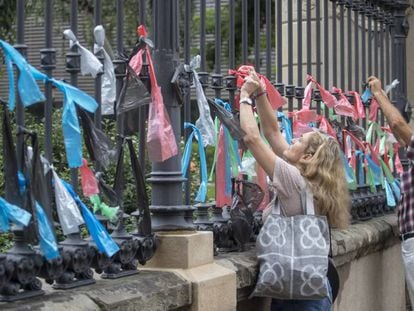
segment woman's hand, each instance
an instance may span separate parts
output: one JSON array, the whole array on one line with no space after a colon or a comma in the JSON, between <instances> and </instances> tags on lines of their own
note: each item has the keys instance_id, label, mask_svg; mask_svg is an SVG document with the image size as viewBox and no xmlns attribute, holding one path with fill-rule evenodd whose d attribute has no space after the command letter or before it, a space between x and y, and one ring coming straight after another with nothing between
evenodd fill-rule
<instances>
[{"instance_id":1,"label":"woman's hand","mask_svg":"<svg viewBox=\"0 0 414 311\"><path fill-rule=\"evenodd\" d=\"M242 87L240 93L241 98L245 97L249 97L256 92L262 92L263 90L262 84L255 71L252 69L249 74L249 76L245 77L243 86Z\"/></svg>"}]
</instances>

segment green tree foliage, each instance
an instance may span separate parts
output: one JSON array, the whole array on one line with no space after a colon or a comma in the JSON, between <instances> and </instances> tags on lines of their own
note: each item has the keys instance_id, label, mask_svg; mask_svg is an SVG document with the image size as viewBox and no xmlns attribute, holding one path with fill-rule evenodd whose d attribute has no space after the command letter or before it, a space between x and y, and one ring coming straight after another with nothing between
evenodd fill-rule
<instances>
[{"instance_id":1,"label":"green tree foliage","mask_svg":"<svg viewBox=\"0 0 414 311\"><path fill-rule=\"evenodd\" d=\"M16 0L0 0L0 38L7 41L11 41L14 39L15 35L15 31L14 26L16 18Z\"/></svg>"},{"instance_id":2,"label":"green tree foliage","mask_svg":"<svg viewBox=\"0 0 414 311\"><path fill-rule=\"evenodd\" d=\"M206 40L205 52L206 56L206 70L211 72L214 68L215 60L215 48L217 43L214 39L214 37L216 29L215 8L207 8L206 10L205 31L207 39ZM230 32L230 14L228 5L221 5L221 34L222 42L220 42L224 58L221 63L227 63L229 52L229 47L228 40ZM242 63L242 5L241 1L237 1L235 7L235 33L235 59L236 67ZM248 33L248 54L252 52L254 47L254 1L247 1L248 6L247 11L248 17L246 21L248 25L247 29ZM200 36L200 15L194 15L192 21L192 37L196 38ZM265 18L266 2L265 0L260 0L260 29L264 26L266 22ZM192 53L194 55L199 54L200 46L192 46ZM264 48L266 43L263 36L260 41L260 45L262 49ZM271 31L274 32L275 18L273 13L272 16L272 24ZM272 34L272 47L274 44L274 34ZM209 35L213 39L208 39Z\"/></svg>"}]
</instances>

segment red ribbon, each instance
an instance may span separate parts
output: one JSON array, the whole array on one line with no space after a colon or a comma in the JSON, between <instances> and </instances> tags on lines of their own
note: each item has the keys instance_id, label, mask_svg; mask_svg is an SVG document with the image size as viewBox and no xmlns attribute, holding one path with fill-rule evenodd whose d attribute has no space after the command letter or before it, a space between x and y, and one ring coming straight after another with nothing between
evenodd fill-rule
<instances>
[{"instance_id":1,"label":"red ribbon","mask_svg":"<svg viewBox=\"0 0 414 311\"><path fill-rule=\"evenodd\" d=\"M351 117L355 120L357 119L357 114L355 109L348 100L344 93L343 93L341 89L334 87L332 87L333 92L339 94L339 99L336 103L334 107L335 111L338 115L341 115Z\"/></svg>"},{"instance_id":2,"label":"red ribbon","mask_svg":"<svg viewBox=\"0 0 414 311\"><path fill-rule=\"evenodd\" d=\"M268 99L273 109L275 110L284 105L285 101L277 90L267 78L263 75L257 74L259 78L260 78L261 82L264 87L267 94ZM229 74L237 76L237 88L241 88L244 83L244 78L248 76L250 72L255 67L248 65L241 65L238 70L234 70L230 69Z\"/></svg>"},{"instance_id":3,"label":"red ribbon","mask_svg":"<svg viewBox=\"0 0 414 311\"><path fill-rule=\"evenodd\" d=\"M141 37L142 37L146 38L147 36L147 31L144 25L139 25L141 26L138 26L136 31L138 36Z\"/></svg>"},{"instance_id":4,"label":"red ribbon","mask_svg":"<svg viewBox=\"0 0 414 311\"><path fill-rule=\"evenodd\" d=\"M82 159L82 166L80 167L81 183L82 191L84 196L89 197L99 193L99 190L98 183L94 174L92 170L88 167L88 163L86 159Z\"/></svg>"},{"instance_id":5,"label":"red ribbon","mask_svg":"<svg viewBox=\"0 0 414 311\"><path fill-rule=\"evenodd\" d=\"M178 154L178 148L169 116L164 104L162 93L157 81L151 55L147 46L134 55L131 59L129 64L138 76L142 68L142 59L143 53L145 53L149 67L149 73L151 85L151 103L149 106L148 129L147 134L147 149L150 160L154 162L162 162ZM147 33L145 27L142 25L137 28L137 34L146 37Z\"/></svg>"},{"instance_id":6,"label":"red ribbon","mask_svg":"<svg viewBox=\"0 0 414 311\"><path fill-rule=\"evenodd\" d=\"M323 131L329 135L333 137L337 140L337 137L336 132L332 127L329 122L324 116L320 115L318 118L319 123L319 127L318 128Z\"/></svg>"},{"instance_id":7,"label":"red ribbon","mask_svg":"<svg viewBox=\"0 0 414 311\"><path fill-rule=\"evenodd\" d=\"M351 133L347 130L343 130L343 138L345 143L344 144L344 151L345 155L347 155L346 144L346 138L348 135L351 139L360 149L362 151L365 153L366 149L364 143Z\"/></svg>"},{"instance_id":8,"label":"red ribbon","mask_svg":"<svg viewBox=\"0 0 414 311\"><path fill-rule=\"evenodd\" d=\"M377 119L377 114L379 107L378 103L374 97L372 97L371 100L369 111L369 120L372 121L376 121Z\"/></svg>"},{"instance_id":9,"label":"red ribbon","mask_svg":"<svg viewBox=\"0 0 414 311\"><path fill-rule=\"evenodd\" d=\"M355 91L349 91L349 94L353 95L355 100L355 104L354 104L356 112L356 115L357 119L362 119L366 117L365 110L365 109L363 105L361 97L359 93Z\"/></svg>"},{"instance_id":10,"label":"red ribbon","mask_svg":"<svg viewBox=\"0 0 414 311\"><path fill-rule=\"evenodd\" d=\"M303 108L302 110L296 111L288 112L288 117L293 119L292 129L293 131L294 137L299 137L305 133L313 131L312 127L311 127L306 123L312 122L316 122L318 118L317 114L315 110L310 110L307 108Z\"/></svg>"},{"instance_id":11,"label":"red ribbon","mask_svg":"<svg viewBox=\"0 0 414 311\"><path fill-rule=\"evenodd\" d=\"M307 80L309 80L314 83L315 86L319 89L322 100L329 108L333 108L336 106L337 102L337 100L335 96L321 86L311 75L307 75Z\"/></svg>"},{"instance_id":12,"label":"red ribbon","mask_svg":"<svg viewBox=\"0 0 414 311\"><path fill-rule=\"evenodd\" d=\"M313 83L311 82L313 81L309 82L305 89L304 94L304 98L302 102L302 104L303 108L310 109L310 108L312 97Z\"/></svg>"}]
</instances>

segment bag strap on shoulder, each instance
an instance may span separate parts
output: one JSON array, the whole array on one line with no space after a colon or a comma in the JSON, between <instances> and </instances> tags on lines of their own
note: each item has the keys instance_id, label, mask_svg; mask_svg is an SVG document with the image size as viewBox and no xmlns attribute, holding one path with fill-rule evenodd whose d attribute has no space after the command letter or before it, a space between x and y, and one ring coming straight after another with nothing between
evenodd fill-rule
<instances>
[{"instance_id":1,"label":"bag strap on shoulder","mask_svg":"<svg viewBox=\"0 0 414 311\"><path fill-rule=\"evenodd\" d=\"M309 188L309 187L307 184L302 190L300 194L301 206L302 210L305 215L315 215L315 211L313 199L313 194Z\"/></svg>"}]
</instances>

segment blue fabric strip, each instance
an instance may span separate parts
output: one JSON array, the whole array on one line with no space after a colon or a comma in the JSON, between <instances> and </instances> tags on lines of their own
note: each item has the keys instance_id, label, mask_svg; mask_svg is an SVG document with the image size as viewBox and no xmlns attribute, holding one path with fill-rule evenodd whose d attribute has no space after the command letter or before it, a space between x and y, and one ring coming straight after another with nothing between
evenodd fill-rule
<instances>
[{"instance_id":1,"label":"blue fabric strip","mask_svg":"<svg viewBox=\"0 0 414 311\"><path fill-rule=\"evenodd\" d=\"M103 226L96 218L93 214L80 199L78 195L74 192L71 186L66 182L62 180L63 184L75 201L81 209L83 216L89 232L96 244L100 252L105 253L109 258L119 251L118 245L116 244Z\"/></svg>"},{"instance_id":2,"label":"blue fabric strip","mask_svg":"<svg viewBox=\"0 0 414 311\"><path fill-rule=\"evenodd\" d=\"M44 211L40 204L36 200L35 204L37 216L38 226L38 230L40 242L40 247L43 254L47 260L52 260L60 257L60 254L58 250L58 246L51 226L47 216Z\"/></svg>"}]
</instances>

